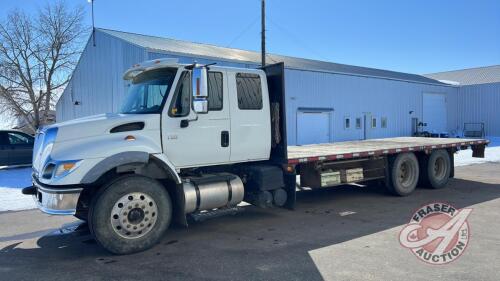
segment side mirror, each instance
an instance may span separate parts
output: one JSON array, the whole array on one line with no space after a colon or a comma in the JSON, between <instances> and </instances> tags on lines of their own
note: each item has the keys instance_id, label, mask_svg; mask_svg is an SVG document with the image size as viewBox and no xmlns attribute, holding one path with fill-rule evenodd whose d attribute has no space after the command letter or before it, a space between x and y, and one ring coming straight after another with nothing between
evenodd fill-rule
<instances>
[{"instance_id":1,"label":"side mirror","mask_svg":"<svg viewBox=\"0 0 500 281\"><path fill-rule=\"evenodd\" d=\"M208 111L208 101L205 99L194 99L193 104L193 110L197 113L207 113Z\"/></svg>"},{"instance_id":2,"label":"side mirror","mask_svg":"<svg viewBox=\"0 0 500 281\"><path fill-rule=\"evenodd\" d=\"M196 99L205 99L208 97L207 74L207 69L204 67L194 67L192 71L192 94L195 100Z\"/></svg>"},{"instance_id":3,"label":"side mirror","mask_svg":"<svg viewBox=\"0 0 500 281\"><path fill-rule=\"evenodd\" d=\"M192 85L193 93L192 91L193 99L193 110L197 113L208 113L208 103L207 98L208 98L207 67L194 67L192 71Z\"/></svg>"}]
</instances>

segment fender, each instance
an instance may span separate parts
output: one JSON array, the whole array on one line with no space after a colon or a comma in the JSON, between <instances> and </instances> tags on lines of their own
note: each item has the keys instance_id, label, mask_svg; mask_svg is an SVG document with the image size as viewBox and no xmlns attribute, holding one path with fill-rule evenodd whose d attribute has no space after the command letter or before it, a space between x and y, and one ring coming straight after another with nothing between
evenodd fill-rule
<instances>
[{"instance_id":1,"label":"fender","mask_svg":"<svg viewBox=\"0 0 500 281\"><path fill-rule=\"evenodd\" d=\"M87 172L80 182L83 184L90 184L96 181L100 177L107 172L116 167L127 164L138 163L148 163L149 159L149 155L147 152L135 151L131 151L129 152L122 152L108 157L98 163Z\"/></svg>"},{"instance_id":2,"label":"fender","mask_svg":"<svg viewBox=\"0 0 500 281\"><path fill-rule=\"evenodd\" d=\"M116 154L106 158L95 165L92 169L87 172L81 181L82 184L90 184L96 181L104 174L112 169L122 165L138 163L142 163L147 164L150 160L155 162L168 174L177 184L181 184L181 179L175 171L175 169L171 162L164 155L160 154L150 154L146 152L136 151L131 151L129 152L124 152Z\"/></svg>"},{"instance_id":3,"label":"fender","mask_svg":"<svg viewBox=\"0 0 500 281\"><path fill-rule=\"evenodd\" d=\"M168 159L164 154L151 154L151 158L161 163L164 169L165 170L171 175L172 179L174 179L175 180L177 184L181 184L182 182L180 177L176 171L175 167Z\"/></svg>"}]
</instances>

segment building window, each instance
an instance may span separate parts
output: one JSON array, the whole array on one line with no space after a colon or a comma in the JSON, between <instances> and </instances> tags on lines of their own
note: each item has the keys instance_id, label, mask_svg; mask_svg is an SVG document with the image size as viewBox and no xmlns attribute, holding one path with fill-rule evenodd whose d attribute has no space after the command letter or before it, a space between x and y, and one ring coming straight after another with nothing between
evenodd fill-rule
<instances>
[{"instance_id":1,"label":"building window","mask_svg":"<svg viewBox=\"0 0 500 281\"><path fill-rule=\"evenodd\" d=\"M359 117L357 117L356 120L356 129L361 129L362 127L362 119Z\"/></svg>"},{"instance_id":2,"label":"building window","mask_svg":"<svg viewBox=\"0 0 500 281\"><path fill-rule=\"evenodd\" d=\"M237 91L238 105L239 109L246 110L258 110L262 109L263 105L262 96L262 90L260 76L255 74L245 73L238 73L236 76Z\"/></svg>"},{"instance_id":3,"label":"building window","mask_svg":"<svg viewBox=\"0 0 500 281\"><path fill-rule=\"evenodd\" d=\"M351 121L349 117L345 117L344 120L344 129L350 129L350 123Z\"/></svg>"},{"instance_id":4,"label":"building window","mask_svg":"<svg viewBox=\"0 0 500 281\"><path fill-rule=\"evenodd\" d=\"M371 123L372 127L372 128L376 128L377 126L377 121L376 117L372 117L372 125Z\"/></svg>"},{"instance_id":5,"label":"building window","mask_svg":"<svg viewBox=\"0 0 500 281\"><path fill-rule=\"evenodd\" d=\"M381 120L381 128L387 128L387 117L382 117Z\"/></svg>"},{"instance_id":6,"label":"building window","mask_svg":"<svg viewBox=\"0 0 500 281\"><path fill-rule=\"evenodd\" d=\"M208 72L208 107L209 111L219 111L223 109L223 74L220 72Z\"/></svg>"}]
</instances>

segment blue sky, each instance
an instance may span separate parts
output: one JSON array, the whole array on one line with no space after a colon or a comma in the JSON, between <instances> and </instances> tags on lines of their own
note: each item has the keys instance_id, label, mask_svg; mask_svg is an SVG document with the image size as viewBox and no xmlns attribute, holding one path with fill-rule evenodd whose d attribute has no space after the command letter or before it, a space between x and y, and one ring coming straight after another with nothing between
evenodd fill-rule
<instances>
[{"instance_id":1,"label":"blue sky","mask_svg":"<svg viewBox=\"0 0 500 281\"><path fill-rule=\"evenodd\" d=\"M273 53L414 73L426 73L489 65L500 64L500 0L467 1L463 0L405 0L350 1L326 0L299 1L295 0L267 0L267 23L268 51ZM95 0L96 25L100 27L213 44L251 50L260 50L260 0L214 0L208 1L198 0L186 1L144 0L140 1L124 0ZM32 14L45 1L35 0L10 1L0 0L0 18L5 18L6 12L15 8L23 9ZM90 4L85 0L67 0L72 5L83 5L88 12L87 22L90 26Z\"/></svg>"}]
</instances>

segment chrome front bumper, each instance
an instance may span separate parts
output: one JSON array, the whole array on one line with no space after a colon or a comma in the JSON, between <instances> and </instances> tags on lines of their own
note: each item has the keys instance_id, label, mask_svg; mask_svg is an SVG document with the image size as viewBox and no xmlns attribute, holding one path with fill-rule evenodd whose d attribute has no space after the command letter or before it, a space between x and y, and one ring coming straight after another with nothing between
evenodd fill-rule
<instances>
[{"instance_id":1,"label":"chrome front bumper","mask_svg":"<svg viewBox=\"0 0 500 281\"><path fill-rule=\"evenodd\" d=\"M74 215L76 212L77 204L78 200L83 188L55 188L51 187L43 186L39 184L35 181L33 181L33 184L36 189L36 192L33 197L38 206L40 210L48 214L55 215Z\"/></svg>"}]
</instances>

